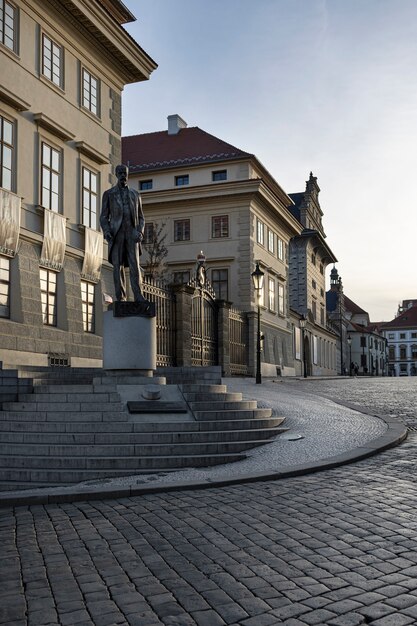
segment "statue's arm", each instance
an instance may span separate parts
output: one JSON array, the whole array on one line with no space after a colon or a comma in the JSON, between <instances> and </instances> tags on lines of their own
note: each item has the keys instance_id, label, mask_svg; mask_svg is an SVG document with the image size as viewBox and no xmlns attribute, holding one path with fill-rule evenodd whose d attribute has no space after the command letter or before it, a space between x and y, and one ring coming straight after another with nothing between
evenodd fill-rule
<instances>
[{"instance_id":1,"label":"statue's arm","mask_svg":"<svg viewBox=\"0 0 417 626\"><path fill-rule=\"evenodd\" d=\"M112 234L110 230L110 206L109 195L108 190L104 192L102 200L102 207L100 217L100 225L103 231L104 238L109 242L112 238Z\"/></svg>"}]
</instances>

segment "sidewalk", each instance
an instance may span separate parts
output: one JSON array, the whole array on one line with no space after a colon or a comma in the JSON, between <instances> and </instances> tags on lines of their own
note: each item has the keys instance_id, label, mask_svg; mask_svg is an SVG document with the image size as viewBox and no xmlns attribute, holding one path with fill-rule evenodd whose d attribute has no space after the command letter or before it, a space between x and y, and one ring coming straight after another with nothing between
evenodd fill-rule
<instances>
[{"instance_id":1,"label":"sidewalk","mask_svg":"<svg viewBox=\"0 0 417 626\"><path fill-rule=\"evenodd\" d=\"M196 488L294 476L340 465L370 456L381 450L397 445L407 436L406 426L398 419L361 412L319 396L297 389L297 381L266 380L260 385L256 385L254 379L228 378L223 380L231 392L242 392L245 399L257 399L260 407L273 407L274 414L287 417L284 424L289 430L266 445L249 451L246 459L237 463L200 469L188 469L179 471L92 481L69 486L0 493L0 506L5 506L125 497L153 492Z\"/></svg>"}]
</instances>

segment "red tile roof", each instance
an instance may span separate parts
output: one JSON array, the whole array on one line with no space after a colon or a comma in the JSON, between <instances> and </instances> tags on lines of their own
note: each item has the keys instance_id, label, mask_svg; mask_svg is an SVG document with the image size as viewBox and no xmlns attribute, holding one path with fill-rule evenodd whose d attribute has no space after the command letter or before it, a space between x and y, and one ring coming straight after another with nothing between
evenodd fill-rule
<instances>
[{"instance_id":1,"label":"red tile roof","mask_svg":"<svg viewBox=\"0 0 417 626\"><path fill-rule=\"evenodd\" d=\"M406 310L393 320L389 322L383 324L383 328L407 328L405 327L417 328L417 305L416 305Z\"/></svg>"},{"instance_id":2,"label":"red tile roof","mask_svg":"<svg viewBox=\"0 0 417 626\"><path fill-rule=\"evenodd\" d=\"M130 170L134 172L165 168L183 165L191 165L208 162L216 162L241 158L246 158L254 156L219 139L197 127L182 128L177 134L169 134L165 131L122 137L122 162L128 165Z\"/></svg>"},{"instance_id":3,"label":"red tile roof","mask_svg":"<svg viewBox=\"0 0 417 626\"><path fill-rule=\"evenodd\" d=\"M361 308L349 298L345 295L344 296L344 300L345 308L349 311L354 314L366 314L368 313Z\"/></svg>"}]
</instances>

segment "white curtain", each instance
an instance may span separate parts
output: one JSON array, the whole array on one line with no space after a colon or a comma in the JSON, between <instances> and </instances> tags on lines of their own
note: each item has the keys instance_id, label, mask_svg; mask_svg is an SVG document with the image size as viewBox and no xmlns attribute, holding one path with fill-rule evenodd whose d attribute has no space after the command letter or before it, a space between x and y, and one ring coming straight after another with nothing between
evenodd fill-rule
<instances>
[{"instance_id":1,"label":"white curtain","mask_svg":"<svg viewBox=\"0 0 417 626\"><path fill-rule=\"evenodd\" d=\"M66 242L66 218L58 213L44 209L44 239L41 254L40 265L59 271L62 269L64 261Z\"/></svg>"},{"instance_id":2,"label":"white curtain","mask_svg":"<svg viewBox=\"0 0 417 626\"><path fill-rule=\"evenodd\" d=\"M21 198L6 190L0 188L0 252L13 257L17 252L20 228Z\"/></svg>"},{"instance_id":3,"label":"white curtain","mask_svg":"<svg viewBox=\"0 0 417 626\"><path fill-rule=\"evenodd\" d=\"M93 282L97 282L100 278L103 254L103 238L102 233L86 227L85 230L85 252L82 270L82 277Z\"/></svg>"}]
</instances>

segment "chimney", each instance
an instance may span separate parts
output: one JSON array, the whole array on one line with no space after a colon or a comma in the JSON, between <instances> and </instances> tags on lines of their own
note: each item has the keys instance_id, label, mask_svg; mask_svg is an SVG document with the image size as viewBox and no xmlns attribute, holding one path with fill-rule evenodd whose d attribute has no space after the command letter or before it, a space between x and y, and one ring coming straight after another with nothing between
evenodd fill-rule
<instances>
[{"instance_id":1,"label":"chimney","mask_svg":"<svg viewBox=\"0 0 417 626\"><path fill-rule=\"evenodd\" d=\"M186 128L187 128L187 124L178 114L168 115L168 134L170 135L174 135L178 134L181 129Z\"/></svg>"}]
</instances>

